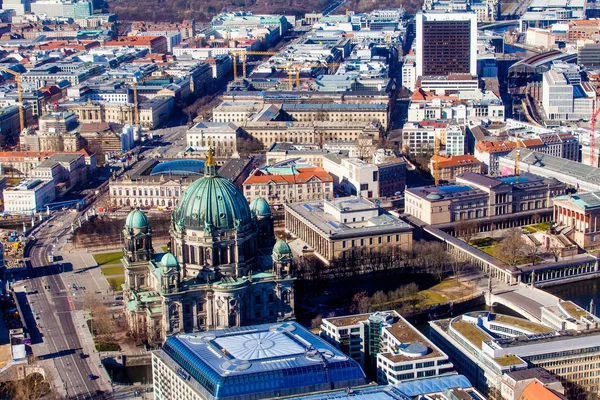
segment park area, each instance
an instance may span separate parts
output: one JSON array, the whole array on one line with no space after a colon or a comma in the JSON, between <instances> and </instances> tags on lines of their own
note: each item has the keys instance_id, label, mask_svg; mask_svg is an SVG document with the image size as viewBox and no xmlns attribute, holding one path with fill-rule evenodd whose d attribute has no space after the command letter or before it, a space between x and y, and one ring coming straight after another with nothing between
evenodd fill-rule
<instances>
[{"instance_id":1,"label":"park area","mask_svg":"<svg viewBox=\"0 0 600 400\"><path fill-rule=\"evenodd\" d=\"M114 252L98 253L93 254L94 259L99 266L103 275L107 280L110 286L113 291L118 291L122 290L122 285L124 282L124 268L121 262L121 259L123 255L122 251L112 251Z\"/></svg>"},{"instance_id":2,"label":"park area","mask_svg":"<svg viewBox=\"0 0 600 400\"><path fill-rule=\"evenodd\" d=\"M552 261L556 262L562 257L576 253L578 247L565 236L552 231L550 222L543 222L518 228L512 228L500 231L493 231L493 236L480 237L471 233L463 234L462 227L457 228L457 236L470 245L499 260L511 266L516 266L529 264L533 265L545 261Z\"/></svg>"}]
</instances>

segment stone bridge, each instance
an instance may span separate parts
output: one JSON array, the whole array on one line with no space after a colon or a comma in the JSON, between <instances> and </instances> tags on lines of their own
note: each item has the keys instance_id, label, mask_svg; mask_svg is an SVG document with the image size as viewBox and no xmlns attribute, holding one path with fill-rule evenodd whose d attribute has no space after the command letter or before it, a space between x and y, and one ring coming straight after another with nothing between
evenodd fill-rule
<instances>
[{"instance_id":1,"label":"stone bridge","mask_svg":"<svg viewBox=\"0 0 600 400\"><path fill-rule=\"evenodd\" d=\"M534 288L529 285L520 283L507 289L502 289L495 292L493 289L491 294L489 293L486 294L486 304L489 306L497 305L499 304L507 307L533 322L541 322L541 307L557 305L561 299L540 289Z\"/></svg>"}]
</instances>

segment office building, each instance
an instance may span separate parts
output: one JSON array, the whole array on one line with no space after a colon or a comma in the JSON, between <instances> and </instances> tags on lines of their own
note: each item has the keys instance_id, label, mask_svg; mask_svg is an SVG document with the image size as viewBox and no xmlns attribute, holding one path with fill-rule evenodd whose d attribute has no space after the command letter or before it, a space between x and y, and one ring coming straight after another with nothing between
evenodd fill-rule
<instances>
[{"instance_id":1,"label":"office building","mask_svg":"<svg viewBox=\"0 0 600 400\"><path fill-rule=\"evenodd\" d=\"M454 373L453 365L445 354L394 310L367 314L350 315L341 317L332 317L323 319L320 329L320 336L358 362L366 373L374 377L379 384L395 384L408 380Z\"/></svg>"},{"instance_id":2,"label":"office building","mask_svg":"<svg viewBox=\"0 0 600 400\"><path fill-rule=\"evenodd\" d=\"M599 357L600 353L600 319L571 303L562 307L565 311L564 322L574 319L585 324L586 330L556 329L552 327L520 318L486 312L471 312L457 317L430 322L431 336L434 343L450 356L456 369L470 380L476 388L486 395L494 397L502 393L503 375L525 370L532 367L541 367L560 379L565 389L566 398L577 398L577 394L583 390L594 394L598 391L600 371Z\"/></svg>"},{"instance_id":3,"label":"office building","mask_svg":"<svg viewBox=\"0 0 600 400\"><path fill-rule=\"evenodd\" d=\"M296 395L364 385L368 382L359 364L296 322L284 322L173 336L168 339L161 350L152 354L152 366L155 399L166 400L186 399L197 400L271 399Z\"/></svg>"},{"instance_id":4,"label":"office building","mask_svg":"<svg viewBox=\"0 0 600 400\"><path fill-rule=\"evenodd\" d=\"M546 118L551 121L568 121L589 120L593 115L596 93L588 82L573 82L567 74L559 70L552 69L543 73L542 104ZM579 79L579 74L577 74L575 79Z\"/></svg>"},{"instance_id":5,"label":"office building","mask_svg":"<svg viewBox=\"0 0 600 400\"><path fill-rule=\"evenodd\" d=\"M13 10L17 16L21 16L30 11L30 7L31 3L30 0L2 0L2 10Z\"/></svg>"},{"instance_id":6,"label":"office building","mask_svg":"<svg viewBox=\"0 0 600 400\"><path fill-rule=\"evenodd\" d=\"M416 14L416 77L447 76L451 74L467 74L472 76L477 74L477 14L470 12L459 13L455 12L450 13L430 11L421 11Z\"/></svg>"},{"instance_id":7,"label":"office building","mask_svg":"<svg viewBox=\"0 0 600 400\"><path fill-rule=\"evenodd\" d=\"M458 221L505 215L509 215L520 212L548 211L552 206L552 199L565 193L566 185L553 178L543 178L532 174L522 173L518 176L492 177L480 175L472 172L466 172L454 178L457 184L410 188L405 191L405 204L406 213L428 224L443 224Z\"/></svg>"},{"instance_id":8,"label":"office building","mask_svg":"<svg viewBox=\"0 0 600 400\"><path fill-rule=\"evenodd\" d=\"M4 212L19 212L30 213L38 211L43 211L45 205L52 202L56 198L55 191L55 183L51 180L29 179L14 187L6 188L3 190Z\"/></svg>"},{"instance_id":9,"label":"office building","mask_svg":"<svg viewBox=\"0 0 600 400\"><path fill-rule=\"evenodd\" d=\"M285 204L285 230L295 238L292 244L308 251L313 251L315 255L328 264L346 251L356 249L371 251L381 250L384 248L397 247L409 252L412 248L412 228L406 223L385 211L373 202L361 197L344 197L339 198L300 203Z\"/></svg>"},{"instance_id":10,"label":"office building","mask_svg":"<svg viewBox=\"0 0 600 400\"><path fill-rule=\"evenodd\" d=\"M334 184L335 190L352 196L358 195L367 198L374 198L379 197L379 168L375 165L357 158L349 158L344 156L333 154L329 154L324 157L323 162L323 169L332 175Z\"/></svg>"},{"instance_id":11,"label":"office building","mask_svg":"<svg viewBox=\"0 0 600 400\"><path fill-rule=\"evenodd\" d=\"M40 16L44 16L48 19L68 18L75 19L82 19L91 16L93 12L93 6L91 1L79 0L39 0L31 3L31 12Z\"/></svg>"}]
</instances>

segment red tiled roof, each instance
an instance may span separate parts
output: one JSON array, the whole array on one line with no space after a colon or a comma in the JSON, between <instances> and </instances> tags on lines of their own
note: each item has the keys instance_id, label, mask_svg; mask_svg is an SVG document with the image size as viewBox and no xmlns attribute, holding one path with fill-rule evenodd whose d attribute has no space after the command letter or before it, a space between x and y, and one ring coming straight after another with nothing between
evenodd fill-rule
<instances>
[{"instance_id":1,"label":"red tiled roof","mask_svg":"<svg viewBox=\"0 0 600 400\"><path fill-rule=\"evenodd\" d=\"M273 182L277 184L300 184L305 183L314 177L315 177L323 182L333 182L333 177L322 168L303 168L298 170L298 174L282 175L261 175L255 174L246 179L243 185L262 184L266 184L270 182Z\"/></svg>"}]
</instances>

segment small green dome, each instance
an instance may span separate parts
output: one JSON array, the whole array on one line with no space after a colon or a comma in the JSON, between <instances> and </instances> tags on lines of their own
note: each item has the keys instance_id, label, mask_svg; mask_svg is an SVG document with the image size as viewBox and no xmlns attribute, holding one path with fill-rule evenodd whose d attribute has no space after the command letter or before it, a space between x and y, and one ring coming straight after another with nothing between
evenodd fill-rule
<instances>
[{"instance_id":1,"label":"small green dome","mask_svg":"<svg viewBox=\"0 0 600 400\"><path fill-rule=\"evenodd\" d=\"M160 262L163 266L165 269L174 268L178 267L178 262L176 258L172 253L168 252L162 256Z\"/></svg>"},{"instance_id":2,"label":"small green dome","mask_svg":"<svg viewBox=\"0 0 600 400\"><path fill-rule=\"evenodd\" d=\"M173 221L185 228L202 229L210 225L215 229L233 229L251 221L251 212L247 201L239 189L227 179L216 175L202 177L192 183L183 193L173 214Z\"/></svg>"},{"instance_id":3,"label":"small green dome","mask_svg":"<svg viewBox=\"0 0 600 400\"><path fill-rule=\"evenodd\" d=\"M129 213L126 219L125 226L130 229L143 229L149 227L149 222L147 216L143 212L138 209L135 209Z\"/></svg>"},{"instance_id":4,"label":"small green dome","mask_svg":"<svg viewBox=\"0 0 600 400\"><path fill-rule=\"evenodd\" d=\"M270 207L268 203L264 198L260 197L253 199L250 205L250 209L253 215L258 217L259 216L271 216L271 211Z\"/></svg>"},{"instance_id":5,"label":"small green dome","mask_svg":"<svg viewBox=\"0 0 600 400\"><path fill-rule=\"evenodd\" d=\"M283 259L286 258L293 258L292 251L289 245L285 240L280 239L275 243L272 254L274 260L278 261Z\"/></svg>"}]
</instances>

